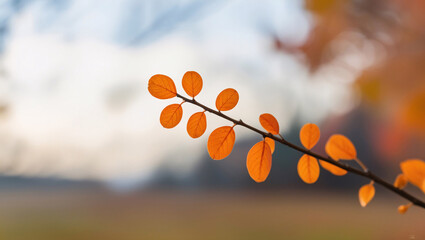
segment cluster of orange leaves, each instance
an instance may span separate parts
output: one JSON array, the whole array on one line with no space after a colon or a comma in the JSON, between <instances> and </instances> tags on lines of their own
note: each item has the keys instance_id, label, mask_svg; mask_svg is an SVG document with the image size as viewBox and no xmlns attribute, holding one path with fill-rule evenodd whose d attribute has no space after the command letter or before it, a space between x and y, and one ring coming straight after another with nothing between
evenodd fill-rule
<instances>
[{"instance_id":1,"label":"cluster of orange leaves","mask_svg":"<svg viewBox=\"0 0 425 240\"><path fill-rule=\"evenodd\" d=\"M265 136L262 141L255 144L248 152L246 164L249 175L256 182L265 182L270 172L272 164L272 155L275 149L275 140ZM227 157L232 151L235 141L235 124L231 126L223 126L214 130L208 138L207 147L210 157L215 160L221 160ZM312 184L318 180L320 173L319 161L322 167L333 174L339 176L345 175L347 171L326 161L317 159L305 153L299 160L297 167L299 176L305 183ZM404 188L408 182L418 187L425 193L425 162L418 159L409 159L400 164L402 172L397 177L393 185L400 189ZM359 162L354 144L346 136L339 134L330 136L325 146L326 153L335 161L344 160L355 160ZM158 74L151 77L148 84L148 91L155 97L161 99L169 99L177 96L176 86L171 78L164 75ZM160 123L165 128L172 128L178 125L182 118L183 112L182 105L185 101L179 104L172 104L164 108L160 116ZM320 138L320 130L318 126L308 122L300 129L300 142L307 150L311 150L318 142ZM203 84L202 78L197 72L189 71L183 75L182 85L185 92L194 99L201 91ZM216 108L219 112L232 110L237 104L239 99L239 93L231 88L223 90L216 98ZM197 138L204 134L207 126L205 111L192 114L187 123L187 131L190 137ZM260 124L268 133L279 136L279 124L275 117L268 113L260 114L259 120ZM366 206L373 198L375 194L374 180L359 189L359 200L362 207ZM410 203L398 207L399 213L405 213L412 204ZM364 171L367 171L363 165Z\"/></svg>"}]
</instances>

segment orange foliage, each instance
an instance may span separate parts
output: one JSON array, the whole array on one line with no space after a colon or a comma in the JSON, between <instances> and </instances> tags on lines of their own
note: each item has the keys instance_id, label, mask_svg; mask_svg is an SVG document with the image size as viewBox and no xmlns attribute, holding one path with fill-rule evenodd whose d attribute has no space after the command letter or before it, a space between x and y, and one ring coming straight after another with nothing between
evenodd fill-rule
<instances>
[{"instance_id":1,"label":"orange foliage","mask_svg":"<svg viewBox=\"0 0 425 240\"><path fill-rule=\"evenodd\" d=\"M301 128L300 133L300 140L303 146L308 149L310 150L311 149L316 145L319 140L320 136L320 130L317 125L311 123L307 123Z\"/></svg>"},{"instance_id":2,"label":"orange foliage","mask_svg":"<svg viewBox=\"0 0 425 240\"><path fill-rule=\"evenodd\" d=\"M425 193L424 180L425 182L425 162L421 160L417 159L410 159L400 163L400 167L403 173L406 177L410 183L411 183L419 188Z\"/></svg>"},{"instance_id":3,"label":"orange foliage","mask_svg":"<svg viewBox=\"0 0 425 240\"><path fill-rule=\"evenodd\" d=\"M180 122L182 118L183 112L181 105L182 104L171 104L163 109L160 116L160 121L161 125L165 128L172 128L176 126Z\"/></svg>"},{"instance_id":4,"label":"orange foliage","mask_svg":"<svg viewBox=\"0 0 425 240\"><path fill-rule=\"evenodd\" d=\"M359 200L362 207L365 207L373 198L375 194L375 190L374 186L373 181L372 182L363 186L359 189Z\"/></svg>"},{"instance_id":5,"label":"orange foliage","mask_svg":"<svg viewBox=\"0 0 425 240\"><path fill-rule=\"evenodd\" d=\"M204 112L197 112L190 117L187 123L187 131L189 135L193 138L197 138L203 135L206 129L207 124L206 120L206 116Z\"/></svg>"},{"instance_id":6,"label":"orange foliage","mask_svg":"<svg viewBox=\"0 0 425 240\"><path fill-rule=\"evenodd\" d=\"M248 125L219 113L195 101L177 94L174 82L168 77L164 75L155 75L149 79L148 91L155 97L163 100L177 96L185 100L180 104L172 104L164 108L160 116L160 124L166 128L173 128L181 121L183 113L181 104L188 102L202 107L205 111L194 113L187 122L187 131L191 138L197 138L203 135L207 127L205 110L236 123L232 126L224 126L216 129L209 135L207 146L210 157L215 160L225 159L232 151L235 141L234 125L241 125L261 134L265 138L253 146L248 152L246 164L249 175L256 182L262 182L266 180L271 170L272 160L272 154L275 149L275 140L264 132ZM340 168L329 162L322 160L317 160L310 151L318 142L320 138L320 129L315 124L307 123L301 129L299 134L301 143L308 151L294 146L281 137L279 142L299 151L305 153L299 160L297 167L298 175L305 183L312 184L318 180L320 173L319 163L325 169L335 175L340 176L347 174L347 170ZM425 162L418 159L410 159L399 164L403 173L398 175L393 186L401 190L409 182L418 187L425 193ZM356 148L348 138L338 133L330 137L325 146L326 153L336 161L343 160L356 160L366 174L368 170L358 158ZM236 90L230 88L222 91L217 97L216 106L219 111L227 111L235 107L238 102L239 96ZM193 98L202 90L202 79L197 72L186 72L182 80L183 87L187 94ZM259 116L259 121L265 130L274 135L279 135L279 123L273 115L266 113ZM375 194L374 181L362 186L358 193L361 206L365 207L373 198ZM399 206L398 211L403 215L413 203ZM378 179L371 175L360 174L349 166L345 167L358 175L366 176L371 179ZM387 185L383 184L383 186L392 189ZM325 159L323 156L318 158Z\"/></svg>"},{"instance_id":7,"label":"orange foliage","mask_svg":"<svg viewBox=\"0 0 425 240\"><path fill-rule=\"evenodd\" d=\"M216 106L217 110L222 111L227 111L232 109L237 105L239 98L238 92L235 90L231 88L230 88L223 90L217 97L216 102Z\"/></svg>"},{"instance_id":8,"label":"orange foliage","mask_svg":"<svg viewBox=\"0 0 425 240\"><path fill-rule=\"evenodd\" d=\"M408 181L408 180L405 176L404 174L399 174L395 180L393 185L397 188L402 189L407 185Z\"/></svg>"},{"instance_id":9,"label":"orange foliage","mask_svg":"<svg viewBox=\"0 0 425 240\"><path fill-rule=\"evenodd\" d=\"M148 86L148 90L151 94L153 96L160 99L167 99L175 97L177 94L176 88L174 83L172 79L167 76L159 74L153 76L149 79Z\"/></svg>"},{"instance_id":10,"label":"orange foliage","mask_svg":"<svg viewBox=\"0 0 425 240\"><path fill-rule=\"evenodd\" d=\"M268 144L270 148L272 153L274 152L275 148L275 141L273 139L266 137L265 140L267 144Z\"/></svg>"},{"instance_id":11,"label":"orange foliage","mask_svg":"<svg viewBox=\"0 0 425 240\"><path fill-rule=\"evenodd\" d=\"M199 94L202 88L203 84L202 78L197 72L191 71L189 71L185 73L182 80L182 85L185 92L190 96L194 98L195 96Z\"/></svg>"},{"instance_id":12,"label":"orange foliage","mask_svg":"<svg viewBox=\"0 0 425 240\"><path fill-rule=\"evenodd\" d=\"M342 176L348 173L347 172L345 169L340 168L325 161L321 160L319 160L321 166L328 171L337 176Z\"/></svg>"},{"instance_id":13,"label":"orange foliage","mask_svg":"<svg viewBox=\"0 0 425 240\"><path fill-rule=\"evenodd\" d=\"M246 163L249 174L253 180L257 182L261 182L265 181L268 176L271 169L272 159L272 153L270 148L264 139L263 141L257 143L252 147L248 153L247 157L247 161Z\"/></svg>"},{"instance_id":14,"label":"orange foliage","mask_svg":"<svg viewBox=\"0 0 425 240\"><path fill-rule=\"evenodd\" d=\"M335 160L352 160L357 158L357 153L355 148L351 141L346 137L342 135L338 134L336 134L331 136L325 146L325 149L328 155Z\"/></svg>"},{"instance_id":15,"label":"orange foliage","mask_svg":"<svg viewBox=\"0 0 425 240\"><path fill-rule=\"evenodd\" d=\"M208 145L207 143L208 152L211 158L215 160L220 160L226 158L231 152L233 148L235 140L235 133L233 129L233 127L228 126L224 126L214 130L210 135L208 139Z\"/></svg>"},{"instance_id":16,"label":"orange foliage","mask_svg":"<svg viewBox=\"0 0 425 240\"><path fill-rule=\"evenodd\" d=\"M278 135L279 133L279 126L278 122L274 116L270 114L266 113L265 114L261 114L259 118L260 123L264 129L274 135Z\"/></svg>"},{"instance_id":17,"label":"orange foliage","mask_svg":"<svg viewBox=\"0 0 425 240\"><path fill-rule=\"evenodd\" d=\"M320 171L319 165L317 161L314 157L304 154L300 159L297 166L298 174L301 179L306 183L311 184L316 182L319 177Z\"/></svg>"},{"instance_id":18,"label":"orange foliage","mask_svg":"<svg viewBox=\"0 0 425 240\"><path fill-rule=\"evenodd\" d=\"M407 204L405 205L400 205L398 208L398 212L401 214L405 214L412 204Z\"/></svg>"}]
</instances>

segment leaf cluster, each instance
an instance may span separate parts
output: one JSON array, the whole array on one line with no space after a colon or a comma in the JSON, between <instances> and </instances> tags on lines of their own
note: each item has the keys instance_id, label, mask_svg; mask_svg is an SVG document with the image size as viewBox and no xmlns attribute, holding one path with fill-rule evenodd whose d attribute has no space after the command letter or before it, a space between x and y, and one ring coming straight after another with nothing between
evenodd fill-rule
<instances>
[{"instance_id":1,"label":"leaf cluster","mask_svg":"<svg viewBox=\"0 0 425 240\"><path fill-rule=\"evenodd\" d=\"M276 139L295 149L304 153L299 160L297 166L298 174L301 180L308 184L314 184L320 177L320 166L324 169L337 176L344 176L352 167L341 168L338 161L354 161L361 167L364 176L371 178L370 182L360 187L358 194L360 204L363 208L375 197L374 175L371 175L367 167L357 158L357 150L349 138L340 134L334 134L326 141L325 150L330 160L320 157L319 161L315 156L321 156L310 152L320 140L320 129L316 124L308 123L301 128L299 134L300 141L304 149L296 147L285 140L280 133L280 128L277 120L270 112L259 115L259 121L262 127L267 131L267 135L249 125L243 124L248 128L262 134L263 139L252 146L246 156L246 166L250 177L256 182L264 182L270 174L272 163L272 156L275 149L275 142L272 138ZM200 104L195 104L203 107L205 111L193 113L187 123L187 131L190 137L199 138L205 133L207 126L207 119L204 113L208 111L232 121L233 126L222 126L212 131L208 138L207 145L209 156L215 160L221 160L227 157L232 151L236 139L235 126L241 125L242 121L237 122L226 116L220 112L232 110L237 104L239 100L239 94L235 89L227 88L218 94L215 104L217 111L211 109ZM155 98L166 99L177 97L184 99L180 104L176 103L169 105L162 110L160 117L160 123L165 128L172 128L178 125L182 119L183 111L182 104L186 102L197 103L194 98L201 92L203 84L202 77L196 72L190 71L185 73L182 79L183 90L192 98L192 101L178 94L173 80L167 76L159 74L151 77L148 84L148 90ZM409 159L400 164L402 173L398 175L392 187L400 190L410 183L419 188L425 193L425 162L418 159ZM403 215L413 203L399 206L398 211Z\"/></svg>"}]
</instances>

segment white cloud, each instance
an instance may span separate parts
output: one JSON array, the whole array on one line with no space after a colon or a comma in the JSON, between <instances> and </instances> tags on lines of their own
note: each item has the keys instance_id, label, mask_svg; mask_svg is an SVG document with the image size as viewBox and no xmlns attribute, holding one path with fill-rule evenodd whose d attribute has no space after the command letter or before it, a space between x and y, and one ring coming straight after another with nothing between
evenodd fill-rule
<instances>
[{"instance_id":1,"label":"white cloud","mask_svg":"<svg viewBox=\"0 0 425 240\"><path fill-rule=\"evenodd\" d=\"M247 19L254 14L258 4L246 5L241 2L235 2L196 24L185 26L146 46L134 47L124 47L84 34L70 41L65 40L62 34L55 32L38 32L34 23L34 11L28 11L16 18L2 59L9 83L10 113L0 128L0 140L5 146L0 152L0 170L5 174L36 176L57 176L67 178L87 178L104 180L123 179L148 179L157 167L165 162L176 167L176 171L185 174L202 154L206 154L207 133L201 139L193 140L186 133L185 124L191 113L199 111L196 107L184 104L184 117L179 126L171 130L163 129L159 123L159 115L163 107L179 99L163 101L155 99L147 92L147 83L150 76L159 73L168 75L174 79L181 93L180 80L186 70L197 70L204 77L204 88L197 100L214 107L215 96L224 88L233 87L240 92L240 103L229 115L259 127L258 116L264 112L271 112L278 118L283 129L288 129L298 108L312 103L323 114L314 114L308 119L321 120L333 107L329 100L348 85L340 85L332 90L331 83L318 76L318 82L310 82L304 68L295 60L266 50L268 36L259 30L254 21L277 28L287 26L287 24L272 24L295 19L302 19L301 10L295 11L298 15L281 18L278 9L271 17L265 14L256 16L252 21ZM220 125L230 123L209 114L207 134ZM301 29L289 29L289 33L305 35L308 29L307 20ZM237 128L237 139L253 135L250 131ZM242 20L231 22L237 12ZM273 1L268 1L269 9L275 6ZM282 13L288 12L284 5L276 4L282 7ZM251 9L238 11L242 5Z\"/></svg>"}]
</instances>

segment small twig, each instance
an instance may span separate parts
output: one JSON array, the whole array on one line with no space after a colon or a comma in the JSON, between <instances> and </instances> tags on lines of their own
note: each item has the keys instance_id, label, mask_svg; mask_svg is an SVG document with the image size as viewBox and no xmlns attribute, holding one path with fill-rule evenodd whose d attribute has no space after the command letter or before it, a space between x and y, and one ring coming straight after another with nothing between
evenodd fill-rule
<instances>
[{"instance_id":1,"label":"small twig","mask_svg":"<svg viewBox=\"0 0 425 240\"><path fill-rule=\"evenodd\" d=\"M177 97L202 108L206 111L214 114L218 116L234 123L234 125L239 125L249 129L263 136L264 137L268 137L299 152L309 155L316 158L327 162L333 165L343 169L354 174L367 178L377 183L391 191L408 200L414 205L425 208L425 202L421 200L401 189L395 187L390 183L382 179L367 169L366 167L360 160L356 159L356 162L361 166L364 171L358 169L343 163L340 161L336 161L332 159L313 152L304 148L298 146L286 140L279 134L279 137L276 136L258 129L247 124L241 120L237 120L230 117L226 115L219 111L210 108L200 103L193 99L189 99L177 93Z\"/></svg>"},{"instance_id":2,"label":"small twig","mask_svg":"<svg viewBox=\"0 0 425 240\"><path fill-rule=\"evenodd\" d=\"M362 168L364 172L368 172L369 170L368 169L360 159L356 158L354 160L356 161L358 165Z\"/></svg>"},{"instance_id":3,"label":"small twig","mask_svg":"<svg viewBox=\"0 0 425 240\"><path fill-rule=\"evenodd\" d=\"M284 140L283 136L281 134L277 135L283 140Z\"/></svg>"}]
</instances>

